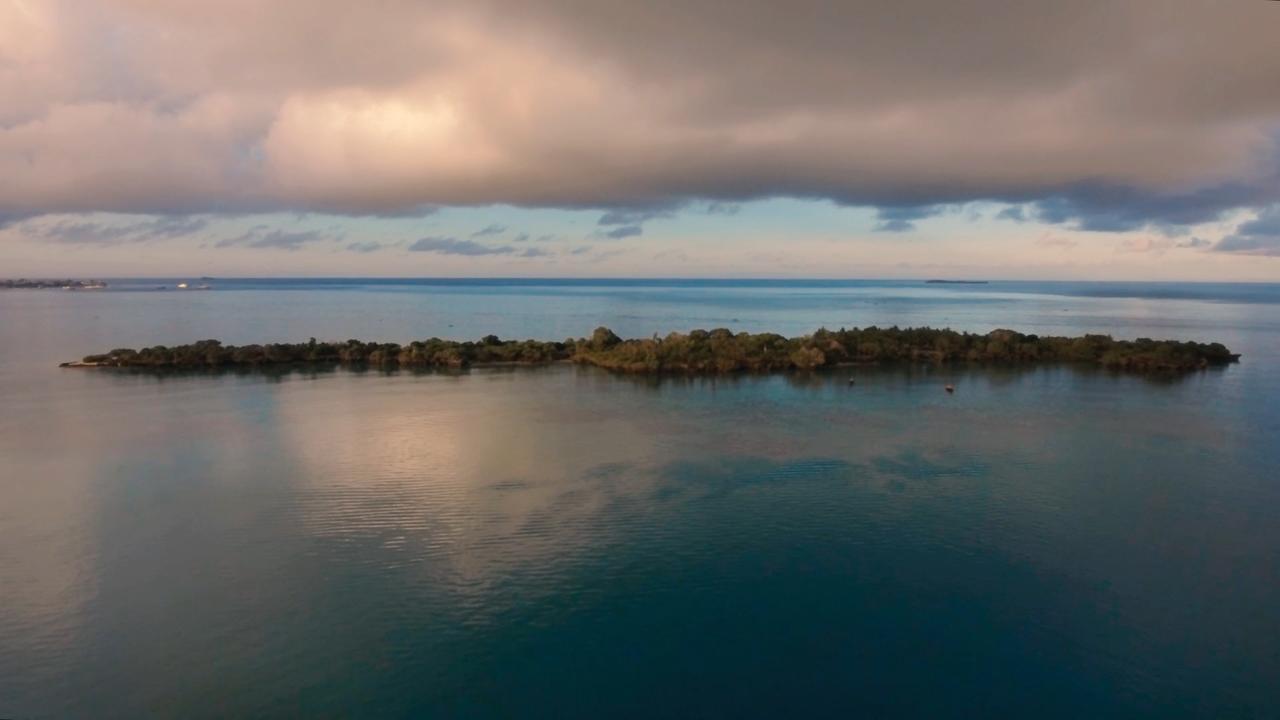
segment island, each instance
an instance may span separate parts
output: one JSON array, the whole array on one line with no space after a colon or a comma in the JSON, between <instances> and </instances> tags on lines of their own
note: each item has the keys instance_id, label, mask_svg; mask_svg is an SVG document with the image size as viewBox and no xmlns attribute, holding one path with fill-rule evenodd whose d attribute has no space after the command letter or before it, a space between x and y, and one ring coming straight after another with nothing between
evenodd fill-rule
<instances>
[{"instance_id":1,"label":"island","mask_svg":"<svg viewBox=\"0 0 1280 720\"><path fill-rule=\"evenodd\" d=\"M972 285L984 285L989 284L989 281L983 280L959 280L937 279L931 279L924 281L928 284L949 284Z\"/></svg>"},{"instance_id":2,"label":"island","mask_svg":"<svg viewBox=\"0 0 1280 720\"><path fill-rule=\"evenodd\" d=\"M1221 344L1147 339L1117 340L1105 334L1074 337L1042 336L1001 329L982 334L930 328L895 328L825 329L792 339L775 333L735 333L725 328L624 340L608 328L598 327L590 337L561 341L503 340L493 334L473 342L433 338L402 344L357 341L288 343L235 346L211 339L174 347L156 346L138 350L123 348L88 356L61 366L158 369L209 369L304 365L327 365L420 368L463 368L472 366L569 362L629 373L670 373L701 374L747 372L804 371L843 365L905 363L1006 365L1074 363L1140 373L1182 373L1235 362L1241 357Z\"/></svg>"},{"instance_id":3,"label":"island","mask_svg":"<svg viewBox=\"0 0 1280 720\"><path fill-rule=\"evenodd\" d=\"M104 289L109 286L106 282L98 280L82 280L64 279L60 280L48 279L23 279L12 279L0 280L0 289L44 289L91 290Z\"/></svg>"}]
</instances>

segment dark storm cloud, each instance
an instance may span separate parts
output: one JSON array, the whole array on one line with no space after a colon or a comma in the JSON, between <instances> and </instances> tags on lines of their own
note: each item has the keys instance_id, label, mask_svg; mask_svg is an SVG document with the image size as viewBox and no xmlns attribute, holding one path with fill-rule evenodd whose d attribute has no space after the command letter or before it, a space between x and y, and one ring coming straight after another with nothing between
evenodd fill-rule
<instances>
[{"instance_id":1,"label":"dark storm cloud","mask_svg":"<svg viewBox=\"0 0 1280 720\"><path fill-rule=\"evenodd\" d=\"M925 207L880 207L877 212L877 223L872 230L879 232L907 232L915 229L914 221L937 215L942 212L942 208L935 206Z\"/></svg>"},{"instance_id":2,"label":"dark storm cloud","mask_svg":"<svg viewBox=\"0 0 1280 720\"><path fill-rule=\"evenodd\" d=\"M1253 219L1240 224L1233 233L1224 238L1214 247L1215 251L1250 255L1273 256L1280 256L1280 205L1273 205L1264 209Z\"/></svg>"},{"instance_id":3,"label":"dark storm cloud","mask_svg":"<svg viewBox=\"0 0 1280 720\"><path fill-rule=\"evenodd\" d=\"M1227 182L1187 191L1154 194L1129 187L1113 185L1083 184L1066 189L1060 194L1031 202L1034 216L1044 222L1069 224L1081 230L1107 232L1123 232L1153 226L1159 229L1175 230L1179 227L1217 220L1228 210L1259 205L1280 199L1280 172L1255 183Z\"/></svg>"},{"instance_id":4,"label":"dark storm cloud","mask_svg":"<svg viewBox=\"0 0 1280 720\"><path fill-rule=\"evenodd\" d=\"M277 209L385 216L442 206L505 203L521 206L607 208L601 226L632 229L675 209L785 195L884 208L882 230L905 231L914 221L900 210L989 199L1027 206L1027 216L1089 230L1173 229L1280 201L1275 133L1280 126L1280 54L1274 50L1280 3L1183 0L1084 0L1055 4L1000 0L901 2L602 0L456 0L352 6L338 0L229 0L219 3L138 3L121 0L0 4L8 56L22 59L21 72L0 72L0 224L13 215L84 211L218 213Z\"/></svg>"}]
</instances>

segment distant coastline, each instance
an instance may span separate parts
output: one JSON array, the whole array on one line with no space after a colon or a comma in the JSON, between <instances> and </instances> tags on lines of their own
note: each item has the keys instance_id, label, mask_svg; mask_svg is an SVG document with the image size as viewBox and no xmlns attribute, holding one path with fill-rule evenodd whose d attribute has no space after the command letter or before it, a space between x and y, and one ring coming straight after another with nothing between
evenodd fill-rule
<instances>
[{"instance_id":1,"label":"distant coastline","mask_svg":"<svg viewBox=\"0 0 1280 720\"><path fill-rule=\"evenodd\" d=\"M983 280L959 280L937 279L930 279L925 281L928 284L967 284L982 285L989 284L989 281Z\"/></svg>"},{"instance_id":2,"label":"distant coastline","mask_svg":"<svg viewBox=\"0 0 1280 720\"><path fill-rule=\"evenodd\" d=\"M77 290L91 290L104 289L109 286L105 281L97 280L63 279L30 279L23 278L19 279L0 280L0 289L54 289Z\"/></svg>"},{"instance_id":3,"label":"distant coastline","mask_svg":"<svg viewBox=\"0 0 1280 720\"><path fill-rule=\"evenodd\" d=\"M231 346L212 339L174 347L156 346L139 350L120 348L61 365L65 367L141 368L154 370L244 368L298 365L376 366L418 368L461 368L473 366L570 362L629 373L715 374L741 372L803 371L843 365L903 363L1009 365L1076 363L1135 373L1182 373L1236 362L1240 356L1221 344L1146 339L1116 340L1104 334L1075 337L1036 336L1005 329L979 334L932 328L892 328L824 330L791 339L774 333L734 333L726 328L624 340L605 327L597 328L589 338L570 339L560 342L503 340L491 334L474 343L431 338L406 344L363 342L359 340Z\"/></svg>"}]
</instances>

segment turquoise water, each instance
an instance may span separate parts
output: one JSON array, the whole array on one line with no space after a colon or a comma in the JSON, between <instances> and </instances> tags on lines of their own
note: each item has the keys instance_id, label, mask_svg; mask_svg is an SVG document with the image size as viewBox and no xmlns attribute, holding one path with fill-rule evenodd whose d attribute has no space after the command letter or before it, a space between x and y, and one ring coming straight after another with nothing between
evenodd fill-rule
<instances>
[{"instance_id":1,"label":"turquoise water","mask_svg":"<svg viewBox=\"0 0 1280 720\"><path fill-rule=\"evenodd\" d=\"M153 292L159 281L115 282L107 292L0 291L0 717L736 717L831 716L1271 717L1280 714L1280 306L1280 286L1028 283L944 287L905 282L333 281L215 281L213 292ZM1245 355L1240 365L1170 381L1073 370L873 369L765 377L634 379L576 367L475 370L464 374L351 372L158 376L57 369L57 362L114 347L219 338L236 343L313 337L379 339L579 336L604 323L626 337L713 326L798 333L827 326L890 324L1219 340Z\"/></svg>"}]
</instances>

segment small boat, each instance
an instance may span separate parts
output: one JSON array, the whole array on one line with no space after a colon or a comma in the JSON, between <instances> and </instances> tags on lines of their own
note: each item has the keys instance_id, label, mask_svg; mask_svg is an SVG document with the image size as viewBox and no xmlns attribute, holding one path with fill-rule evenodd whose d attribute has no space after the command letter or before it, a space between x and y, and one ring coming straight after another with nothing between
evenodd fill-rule
<instances>
[{"instance_id":1,"label":"small boat","mask_svg":"<svg viewBox=\"0 0 1280 720\"><path fill-rule=\"evenodd\" d=\"M180 283L175 286L179 289L186 289L188 288L188 284L184 282L185 283Z\"/></svg>"},{"instance_id":2,"label":"small boat","mask_svg":"<svg viewBox=\"0 0 1280 720\"><path fill-rule=\"evenodd\" d=\"M944 388L947 393L954 393L955 389L955 386L951 384L947 384Z\"/></svg>"}]
</instances>

